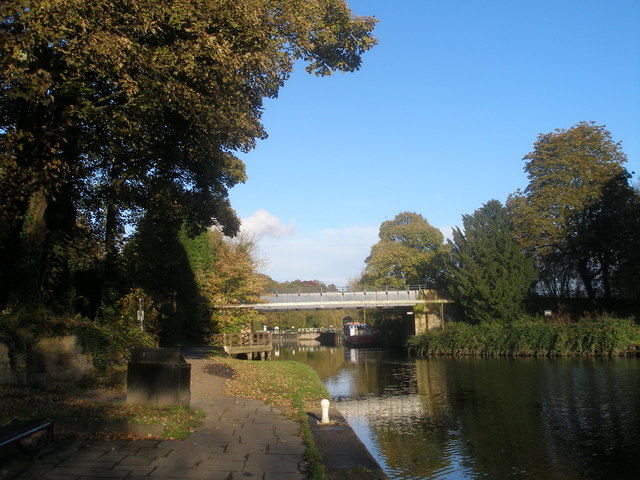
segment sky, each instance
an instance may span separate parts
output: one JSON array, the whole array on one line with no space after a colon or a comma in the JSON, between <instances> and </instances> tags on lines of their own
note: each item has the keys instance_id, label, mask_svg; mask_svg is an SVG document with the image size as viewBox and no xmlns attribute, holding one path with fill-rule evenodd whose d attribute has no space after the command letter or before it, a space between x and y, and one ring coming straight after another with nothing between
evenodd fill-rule
<instances>
[{"instance_id":1,"label":"sky","mask_svg":"<svg viewBox=\"0 0 640 480\"><path fill-rule=\"evenodd\" d=\"M460 0L455 2L423 0L347 0L354 14L376 16L378 45L364 55L361 70L322 78L307 74L300 64L275 100L266 100L262 120L269 137L241 159L246 163L248 181L229 190L231 203L242 221L242 230L255 239L262 272L278 281L313 280L343 286L361 274L372 245L377 242L380 224L405 211L418 213L447 236L464 214L471 214L492 198L505 202L509 194L527 186L523 157L531 151L538 135L570 127L584 120L606 126L628 157L627 170L640 173L640 0L593 1L589 0Z\"/></svg>"}]
</instances>

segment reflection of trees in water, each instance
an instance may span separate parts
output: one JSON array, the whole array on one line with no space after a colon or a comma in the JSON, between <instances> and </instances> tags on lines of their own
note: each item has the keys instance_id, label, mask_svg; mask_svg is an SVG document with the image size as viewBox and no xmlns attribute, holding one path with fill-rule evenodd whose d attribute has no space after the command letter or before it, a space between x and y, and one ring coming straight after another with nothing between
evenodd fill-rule
<instances>
[{"instance_id":1,"label":"reflection of trees in water","mask_svg":"<svg viewBox=\"0 0 640 480\"><path fill-rule=\"evenodd\" d=\"M522 477L551 479L558 478L572 478L564 472L559 476L549 471L545 447L540 440L539 422L535 410L531 408L536 386L532 379L540 364L529 359L457 358L439 360L445 362L449 401L452 414L464 439L462 463L475 472L475 475L490 478L515 478Z\"/></svg>"},{"instance_id":2,"label":"reflection of trees in water","mask_svg":"<svg viewBox=\"0 0 640 480\"><path fill-rule=\"evenodd\" d=\"M434 424L433 420L427 415L421 397L415 394L384 396L364 396L351 400L339 401L336 406L348 420L367 418L368 431L375 439L377 449L384 458L384 462L392 477L405 478L435 472L447 466L448 460L444 453L445 431Z\"/></svg>"},{"instance_id":3,"label":"reflection of trees in water","mask_svg":"<svg viewBox=\"0 0 640 480\"><path fill-rule=\"evenodd\" d=\"M538 478L548 480L609 479L614 471L617 479L635 479L640 468L640 458L637 454L640 436L640 362L634 359L605 360L599 359L529 359L437 358L415 361L415 383L418 393L376 400L365 397L356 402L358 415L368 415L371 429L391 474L397 478L421 478L442 477L453 471L466 478ZM382 363L377 369L387 372L380 376L395 378L392 367Z\"/></svg>"},{"instance_id":4,"label":"reflection of trees in water","mask_svg":"<svg viewBox=\"0 0 640 480\"><path fill-rule=\"evenodd\" d=\"M538 379L541 390L549 393L536 404L542 427L544 442L548 450L549 456L555 464L562 465L568 455L575 458L574 462L579 478L610 478L614 471L616 479L637 479L640 470L640 362L635 358L605 359L589 358L589 359L557 361L554 370L544 369Z\"/></svg>"},{"instance_id":5,"label":"reflection of trees in water","mask_svg":"<svg viewBox=\"0 0 640 480\"><path fill-rule=\"evenodd\" d=\"M345 363L344 354L344 349L341 347L318 347L299 345L294 344L278 350L278 358L281 360L294 360L311 366L318 374L320 378L324 380L339 372Z\"/></svg>"},{"instance_id":6,"label":"reflection of trees in water","mask_svg":"<svg viewBox=\"0 0 640 480\"><path fill-rule=\"evenodd\" d=\"M616 478L637 478L639 460L630 456L629 448L637 452L640 439L639 387L640 366L636 360L633 375L613 371L617 362L613 360L539 359L471 359L448 359L447 376L450 387L452 412L466 441L467 463L479 475L491 478L598 479L611 478L611 472L616 470Z\"/></svg>"},{"instance_id":7,"label":"reflection of trees in water","mask_svg":"<svg viewBox=\"0 0 640 480\"><path fill-rule=\"evenodd\" d=\"M366 418L371 433L374 437L391 478L416 478L432 476L436 472L451 469L451 455L444 451L449 448L448 439L452 425L446 411L446 385L440 364L431 365L423 361L418 361L414 370L412 361L388 359L388 352L379 352L377 356L369 352L359 352L356 357L358 372L356 376L360 385L357 390L363 394L352 400L340 402L337 407L348 418Z\"/></svg>"},{"instance_id":8,"label":"reflection of trees in water","mask_svg":"<svg viewBox=\"0 0 640 480\"><path fill-rule=\"evenodd\" d=\"M426 360L406 360L384 351L321 349L306 355L306 359L325 379L341 377L348 384L336 406L349 419L368 423L368 431L392 478L513 478L555 480L635 479L640 468L640 361L636 359L586 359L434 358Z\"/></svg>"},{"instance_id":9,"label":"reflection of trees in water","mask_svg":"<svg viewBox=\"0 0 640 480\"><path fill-rule=\"evenodd\" d=\"M394 368L393 364L381 361L382 356L387 352L370 350L352 349L346 351L349 360L354 366L356 370L355 381L355 391L362 394L385 395L385 389L392 390L398 386L401 377L404 373L402 367Z\"/></svg>"},{"instance_id":10,"label":"reflection of trees in water","mask_svg":"<svg viewBox=\"0 0 640 480\"><path fill-rule=\"evenodd\" d=\"M438 359L430 360L418 359L416 362L416 381L419 394L427 415L433 421L443 423L446 419L450 418L450 405L448 399L448 394L445 364Z\"/></svg>"}]
</instances>

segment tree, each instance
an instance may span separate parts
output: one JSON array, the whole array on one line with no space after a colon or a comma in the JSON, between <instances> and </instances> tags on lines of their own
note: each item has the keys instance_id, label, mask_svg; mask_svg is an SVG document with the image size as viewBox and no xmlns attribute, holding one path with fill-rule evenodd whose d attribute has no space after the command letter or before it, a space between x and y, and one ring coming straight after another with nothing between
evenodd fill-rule
<instances>
[{"instance_id":1,"label":"tree","mask_svg":"<svg viewBox=\"0 0 640 480\"><path fill-rule=\"evenodd\" d=\"M621 214L619 217L627 220L623 223L625 228L621 233L625 234L618 237L622 244L621 254L618 267L613 275L614 285L614 289L620 297L637 301L640 300L640 184L636 184L630 191Z\"/></svg>"},{"instance_id":2,"label":"tree","mask_svg":"<svg viewBox=\"0 0 640 480\"><path fill-rule=\"evenodd\" d=\"M605 299L618 298L638 298L640 291L637 286L640 280L640 258L638 253L640 249L640 196L628 183L629 175L625 172L613 178L603 186L601 197L590 205L585 206L576 227L576 235L569 239L571 251L580 252L585 258L589 258L589 265L592 270L593 286Z\"/></svg>"},{"instance_id":3,"label":"tree","mask_svg":"<svg viewBox=\"0 0 640 480\"><path fill-rule=\"evenodd\" d=\"M241 309L225 309L225 305L234 305L258 303L265 287L264 276L257 273L258 264L254 254L254 243L241 236L235 239L224 237L220 230L210 230L201 235L208 245L205 249L199 260L190 255L191 263L200 292L212 309L209 323L213 331L224 332L237 332L245 328L252 329L253 323L262 320L262 316L253 310ZM183 242L190 242L185 238Z\"/></svg>"},{"instance_id":4,"label":"tree","mask_svg":"<svg viewBox=\"0 0 640 480\"><path fill-rule=\"evenodd\" d=\"M595 298L603 285L609 284L612 270L611 257L614 247L609 241L625 219L619 215L622 211L604 198L611 197L611 187L620 192L626 189L628 174L623 165L627 161L619 143L614 142L605 127L582 121L568 130L560 130L539 136L532 151L524 157L529 183L524 192L518 191L509 197L507 205L512 213L517 241L536 261L541 273L541 291L554 296L571 296L584 290L589 298ZM605 229L594 229L596 224L594 215L602 219L609 217L617 225L605 235Z\"/></svg>"},{"instance_id":5,"label":"tree","mask_svg":"<svg viewBox=\"0 0 640 480\"><path fill-rule=\"evenodd\" d=\"M248 323L261 319L257 312L243 309L224 309L228 305L259 303L267 278L257 272L258 263L254 254L254 243L241 236L234 239L224 236L219 229L210 229L192 238L183 226L175 235L167 235L162 231L171 227L161 222L144 220L139 230L128 244L125 253L127 270L125 275L133 285L150 296L153 304L161 306L160 343L172 343L179 339L194 341L204 341L214 331L239 331ZM156 262L155 255L160 255L167 260L161 263ZM175 238L174 242L166 242L165 238Z\"/></svg>"},{"instance_id":6,"label":"tree","mask_svg":"<svg viewBox=\"0 0 640 480\"><path fill-rule=\"evenodd\" d=\"M306 61L308 71L320 75L358 70L362 54L376 43L371 34L375 19L353 16L343 0L242 0L160 1L6 0L0 8L0 201L3 207L0 217L1 308L13 300L49 304L40 279L47 277L57 295L66 283L66 293L72 301L75 266L68 256L55 254L75 239L78 228L90 232L96 243L95 257L101 262L98 293L115 280L116 265L127 225L135 227L147 215L166 218L169 223L184 222L193 235L215 224L230 236L238 231L239 221L228 200L228 188L246 180L244 166L235 153L248 151L266 134L260 122L264 98L275 98L298 60ZM175 235L175 227L157 231Z\"/></svg>"},{"instance_id":7,"label":"tree","mask_svg":"<svg viewBox=\"0 0 640 480\"><path fill-rule=\"evenodd\" d=\"M267 288L269 292L274 292L278 291L283 292L292 292L296 291L301 292L337 291L337 287L333 284L327 284L319 280L303 280L297 279L293 281L278 282L269 278Z\"/></svg>"},{"instance_id":8,"label":"tree","mask_svg":"<svg viewBox=\"0 0 640 480\"><path fill-rule=\"evenodd\" d=\"M434 260L443 247L443 234L436 228L431 226L421 215L410 212L399 213L393 220L383 222L380 227L379 234L379 240L371 249L371 254L365 261L367 265L362 275L361 284L377 287L391 287L398 288L410 285L423 285L432 286L437 280L437 273Z\"/></svg>"},{"instance_id":9,"label":"tree","mask_svg":"<svg viewBox=\"0 0 640 480\"><path fill-rule=\"evenodd\" d=\"M260 303L260 296L264 291L264 277L257 273L258 264L254 252L255 246L253 242L243 237L231 238L223 236L219 230L213 230L205 233L209 241L214 258L212 263L194 264L197 278L203 292L211 301L213 306L236 304Z\"/></svg>"},{"instance_id":10,"label":"tree","mask_svg":"<svg viewBox=\"0 0 640 480\"><path fill-rule=\"evenodd\" d=\"M451 249L451 257L447 274L450 292L453 298L462 305L469 319L476 323L496 320L507 322L513 321L523 311L523 302L535 281L536 275L532 259L525 257L520 248L513 239L512 225L506 208L497 200L491 200L471 215L462 215L463 230L457 227L453 230L453 240L448 241Z\"/></svg>"},{"instance_id":11,"label":"tree","mask_svg":"<svg viewBox=\"0 0 640 480\"><path fill-rule=\"evenodd\" d=\"M196 277L194 265L207 262L212 263L214 258L205 234L190 239L179 222L170 222L153 215L147 215L141 220L135 233L127 242L121 255L122 261L114 287L106 290L101 310L114 301L106 298L106 292L112 292L117 299L127 287L139 288L150 296L154 304L158 306L160 317L159 335L161 344L170 345L181 339L187 339L191 341L201 341L209 329L210 303L200 290ZM98 312L98 317L103 318L102 312Z\"/></svg>"}]
</instances>

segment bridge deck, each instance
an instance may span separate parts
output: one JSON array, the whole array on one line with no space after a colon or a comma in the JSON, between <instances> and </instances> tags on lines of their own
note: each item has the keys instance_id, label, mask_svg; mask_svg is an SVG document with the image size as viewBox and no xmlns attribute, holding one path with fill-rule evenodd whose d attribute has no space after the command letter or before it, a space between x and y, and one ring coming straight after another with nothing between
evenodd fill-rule
<instances>
[{"instance_id":1,"label":"bridge deck","mask_svg":"<svg viewBox=\"0 0 640 480\"><path fill-rule=\"evenodd\" d=\"M262 296L263 303L228 306L232 308L251 308L260 311L307 310L317 310L324 309L329 310L375 308L410 307L420 303L433 303L437 304L452 303L449 299L440 298L432 291L427 297L424 290L386 290L382 291L319 292L305 293L279 293Z\"/></svg>"}]
</instances>

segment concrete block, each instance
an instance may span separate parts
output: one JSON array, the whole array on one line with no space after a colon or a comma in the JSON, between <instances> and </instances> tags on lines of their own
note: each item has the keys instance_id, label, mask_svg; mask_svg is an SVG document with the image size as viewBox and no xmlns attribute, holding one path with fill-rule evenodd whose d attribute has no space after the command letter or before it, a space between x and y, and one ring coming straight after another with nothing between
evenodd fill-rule
<instances>
[{"instance_id":1,"label":"concrete block","mask_svg":"<svg viewBox=\"0 0 640 480\"><path fill-rule=\"evenodd\" d=\"M128 365L127 384L127 403L150 405L177 405L190 406L190 371L191 365L185 361L180 352L179 348L138 348L133 351L131 360Z\"/></svg>"}]
</instances>

